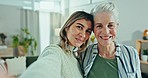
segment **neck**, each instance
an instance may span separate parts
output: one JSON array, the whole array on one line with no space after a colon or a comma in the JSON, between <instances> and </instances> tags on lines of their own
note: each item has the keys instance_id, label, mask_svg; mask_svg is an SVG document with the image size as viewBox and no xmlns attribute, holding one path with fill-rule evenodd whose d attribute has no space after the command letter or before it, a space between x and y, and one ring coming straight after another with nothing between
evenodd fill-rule
<instances>
[{"instance_id":1,"label":"neck","mask_svg":"<svg viewBox=\"0 0 148 78\"><path fill-rule=\"evenodd\" d=\"M110 59L114 58L115 54L115 44L113 42L112 44L105 46L100 45L102 44L98 44L99 54L101 57Z\"/></svg>"}]
</instances>

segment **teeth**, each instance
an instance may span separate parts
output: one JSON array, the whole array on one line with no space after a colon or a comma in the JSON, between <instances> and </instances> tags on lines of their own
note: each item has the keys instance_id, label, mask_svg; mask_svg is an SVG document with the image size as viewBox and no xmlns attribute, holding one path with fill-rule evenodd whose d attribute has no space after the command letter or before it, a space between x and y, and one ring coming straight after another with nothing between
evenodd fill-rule
<instances>
[{"instance_id":1,"label":"teeth","mask_svg":"<svg viewBox=\"0 0 148 78\"><path fill-rule=\"evenodd\" d=\"M107 39L111 38L111 36L107 37L109 36L105 37L101 36L99 37L103 39Z\"/></svg>"}]
</instances>

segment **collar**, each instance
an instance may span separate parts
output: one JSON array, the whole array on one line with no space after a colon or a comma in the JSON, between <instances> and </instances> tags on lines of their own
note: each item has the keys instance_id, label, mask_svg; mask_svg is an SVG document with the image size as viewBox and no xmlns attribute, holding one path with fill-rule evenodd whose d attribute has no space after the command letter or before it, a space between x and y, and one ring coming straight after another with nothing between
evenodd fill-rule
<instances>
[{"instance_id":1,"label":"collar","mask_svg":"<svg viewBox=\"0 0 148 78\"><path fill-rule=\"evenodd\" d=\"M116 47L116 52L115 56L119 57L121 53L121 47L120 49L121 45L117 42L114 42Z\"/></svg>"},{"instance_id":2,"label":"collar","mask_svg":"<svg viewBox=\"0 0 148 78\"><path fill-rule=\"evenodd\" d=\"M74 52L75 47L73 46L68 46L69 50L72 52Z\"/></svg>"}]
</instances>

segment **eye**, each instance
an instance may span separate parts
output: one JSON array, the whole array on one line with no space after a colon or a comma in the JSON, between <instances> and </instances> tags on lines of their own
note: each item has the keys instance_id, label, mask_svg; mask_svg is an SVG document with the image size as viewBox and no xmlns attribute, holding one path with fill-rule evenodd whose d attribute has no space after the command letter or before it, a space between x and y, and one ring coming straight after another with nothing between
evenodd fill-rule
<instances>
[{"instance_id":1,"label":"eye","mask_svg":"<svg viewBox=\"0 0 148 78\"><path fill-rule=\"evenodd\" d=\"M116 27L115 26L114 24L110 24L109 23L108 28L112 29Z\"/></svg>"},{"instance_id":2,"label":"eye","mask_svg":"<svg viewBox=\"0 0 148 78\"><path fill-rule=\"evenodd\" d=\"M94 27L100 29L103 27L101 24L100 24L99 24Z\"/></svg>"},{"instance_id":3,"label":"eye","mask_svg":"<svg viewBox=\"0 0 148 78\"><path fill-rule=\"evenodd\" d=\"M83 30L83 27L81 26L76 26L78 29Z\"/></svg>"},{"instance_id":4,"label":"eye","mask_svg":"<svg viewBox=\"0 0 148 78\"><path fill-rule=\"evenodd\" d=\"M92 30L88 29L88 30L85 31L90 34L91 34Z\"/></svg>"}]
</instances>

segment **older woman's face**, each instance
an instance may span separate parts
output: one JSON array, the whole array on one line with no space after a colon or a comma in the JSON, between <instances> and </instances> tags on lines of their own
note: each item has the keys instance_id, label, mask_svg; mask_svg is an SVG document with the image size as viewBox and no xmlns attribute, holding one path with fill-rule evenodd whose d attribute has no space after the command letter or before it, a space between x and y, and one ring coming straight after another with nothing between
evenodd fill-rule
<instances>
[{"instance_id":1,"label":"older woman's face","mask_svg":"<svg viewBox=\"0 0 148 78\"><path fill-rule=\"evenodd\" d=\"M103 13L98 13L94 18L95 24L94 29L94 33L96 38L100 45L101 44L102 46L106 46L111 44L114 40L116 36L117 30L117 23L115 18L111 13L105 12L101 12Z\"/></svg>"},{"instance_id":2,"label":"older woman's face","mask_svg":"<svg viewBox=\"0 0 148 78\"><path fill-rule=\"evenodd\" d=\"M91 33L92 29L91 26L92 28L91 22L87 20L83 19L79 19L81 20L78 20L71 25L71 26L66 29L67 35L68 40L70 45L73 46L80 47L83 43L87 42L86 41L89 37Z\"/></svg>"}]
</instances>

